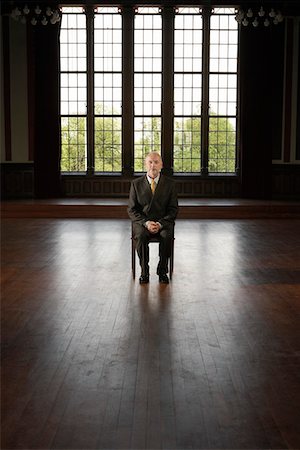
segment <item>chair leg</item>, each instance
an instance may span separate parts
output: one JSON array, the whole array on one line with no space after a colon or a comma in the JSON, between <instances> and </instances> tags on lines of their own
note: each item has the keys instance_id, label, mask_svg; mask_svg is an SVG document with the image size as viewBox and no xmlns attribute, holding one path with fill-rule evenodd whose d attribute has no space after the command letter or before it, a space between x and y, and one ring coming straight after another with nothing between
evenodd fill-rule
<instances>
[{"instance_id":1,"label":"chair leg","mask_svg":"<svg viewBox=\"0 0 300 450\"><path fill-rule=\"evenodd\" d=\"M135 279L136 267L136 252L134 240L135 239L131 238L131 255L132 271L132 275L133 279ZM172 279L174 264L174 240L176 239L173 239L171 246L171 250L169 262L169 267L170 279Z\"/></svg>"},{"instance_id":2,"label":"chair leg","mask_svg":"<svg viewBox=\"0 0 300 450\"><path fill-rule=\"evenodd\" d=\"M134 280L135 278L135 273L136 269L135 271L136 262L135 247L134 242L132 237L131 242L131 252L132 268L132 275Z\"/></svg>"},{"instance_id":3,"label":"chair leg","mask_svg":"<svg viewBox=\"0 0 300 450\"><path fill-rule=\"evenodd\" d=\"M173 270L174 266L174 239L173 239L171 247L170 262L170 279L172 279Z\"/></svg>"}]
</instances>

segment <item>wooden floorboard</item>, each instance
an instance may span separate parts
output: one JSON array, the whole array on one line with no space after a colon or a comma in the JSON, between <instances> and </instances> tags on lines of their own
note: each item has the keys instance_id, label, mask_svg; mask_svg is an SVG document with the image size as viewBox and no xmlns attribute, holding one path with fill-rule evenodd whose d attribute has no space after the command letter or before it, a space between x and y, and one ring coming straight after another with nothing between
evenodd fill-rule
<instances>
[{"instance_id":1,"label":"wooden floorboard","mask_svg":"<svg viewBox=\"0 0 300 450\"><path fill-rule=\"evenodd\" d=\"M156 276L157 244L150 247L151 272L149 285L140 286L131 276L130 225L129 220L95 219L23 219L2 219L2 276L1 281L2 319L2 442L1 449L162 449L166 450L209 449L300 449L300 220L177 220L175 232L175 263L172 281L169 285L160 285Z\"/></svg>"}]
</instances>

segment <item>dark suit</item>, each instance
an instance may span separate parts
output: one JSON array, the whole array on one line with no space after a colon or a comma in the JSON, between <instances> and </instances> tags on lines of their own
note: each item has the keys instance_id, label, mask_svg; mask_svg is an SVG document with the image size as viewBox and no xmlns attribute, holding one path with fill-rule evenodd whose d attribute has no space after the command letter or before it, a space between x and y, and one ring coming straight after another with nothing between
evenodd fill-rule
<instances>
[{"instance_id":1,"label":"dark suit","mask_svg":"<svg viewBox=\"0 0 300 450\"><path fill-rule=\"evenodd\" d=\"M157 274L167 273L168 269L168 259L170 255L171 245L171 241L173 237L174 225L178 210L177 194L173 180L161 174L156 188L153 195L146 175L138 178L132 182L129 197L128 214L133 224L133 236L141 265L142 275L149 275L149 241L153 235L149 232L145 226L147 221L152 221L159 222L162 227L159 233L154 235L159 237L160 242L159 249L159 253L160 259L157 270Z\"/></svg>"}]
</instances>

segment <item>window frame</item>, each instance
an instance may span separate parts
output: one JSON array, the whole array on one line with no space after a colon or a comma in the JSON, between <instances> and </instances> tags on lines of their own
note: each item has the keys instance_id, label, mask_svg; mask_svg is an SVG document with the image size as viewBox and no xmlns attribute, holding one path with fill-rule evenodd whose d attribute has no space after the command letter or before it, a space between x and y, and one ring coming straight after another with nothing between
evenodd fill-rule
<instances>
[{"instance_id":1,"label":"window frame","mask_svg":"<svg viewBox=\"0 0 300 450\"><path fill-rule=\"evenodd\" d=\"M134 55L136 50L136 45L141 45L146 46L151 52L151 56L139 57L142 67L138 67L136 54L133 61L134 71L134 158L133 163L134 169L134 173L139 173L143 171L143 162L146 155L145 148L147 144L144 139L145 136L151 139L148 145L152 150L161 153L162 139L162 69L163 27L162 10L158 7L148 7L144 6L135 8L134 25ZM146 102L144 96L146 89L151 93L151 98L159 89L160 100L159 102L151 100ZM136 26L137 22L141 22L145 23L150 22L160 22L160 28L147 26L141 27ZM153 55L154 45L159 45L160 55ZM135 37L138 32L143 36L140 43L135 41ZM160 32L159 40L159 44L155 43L156 28ZM155 134L160 136L158 147L154 146ZM136 134L142 135L142 141L139 145L136 141ZM151 34L151 38L148 42L144 40L144 35ZM154 130L152 124L158 122L159 126L157 130ZM140 98L136 97L137 88L140 88ZM151 127L148 132L144 127L151 123ZM141 157L137 153L138 146L140 147ZM137 79L143 80L140 84L135 83ZM160 67L156 68L155 63L156 59ZM142 128L136 128L139 121ZM143 114L139 111L138 106L139 104ZM141 166L141 170L137 169L136 166Z\"/></svg>"},{"instance_id":2,"label":"window frame","mask_svg":"<svg viewBox=\"0 0 300 450\"><path fill-rule=\"evenodd\" d=\"M236 157L236 171L232 173L209 173L208 168L209 100L209 37L210 30L209 23L213 9L208 6L201 7L203 24L202 57L202 94L201 117L201 172L193 172L179 173L173 171L173 149L174 94L174 47L169 45L174 41L174 21L176 4L169 6L161 7L162 21L162 43L163 49L162 70L161 145L161 151L164 162L164 172L168 175L174 175L177 179L214 177L239 177L238 163L240 158L239 153L239 66L237 70L237 118L235 159ZM93 58L94 51L92 38L93 32L93 21L94 7L90 5L85 7L87 22L88 96L87 119L88 123L87 142L87 155L88 165L86 173L62 172L63 176L73 175L94 177L102 176L127 177L140 176L139 172L134 172L134 36L134 20L135 12L133 6L121 6L113 4L112 7L119 6L123 19L122 40L123 44L122 53L122 86L128 86L122 90L122 172L94 172L94 144L95 140L94 131L90 123L94 121L94 83L92 79L94 75ZM124 71L124 60L128 70Z\"/></svg>"}]
</instances>

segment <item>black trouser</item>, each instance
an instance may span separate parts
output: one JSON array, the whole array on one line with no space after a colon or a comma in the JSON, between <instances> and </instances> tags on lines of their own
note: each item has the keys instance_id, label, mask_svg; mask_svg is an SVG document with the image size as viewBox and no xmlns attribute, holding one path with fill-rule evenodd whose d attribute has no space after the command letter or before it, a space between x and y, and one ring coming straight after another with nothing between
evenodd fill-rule
<instances>
[{"instance_id":1,"label":"black trouser","mask_svg":"<svg viewBox=\"0 0 300 450\"><path fill-rule=\"evenodd\" d=\"M149 242L154 238L159 239L159 262L157 268L157 274L166 274L168 271L168 260L170 256L171 252L171 245L174 231L172 226L168 228L163 228L159 233L155 234L151 233L142 225L134 223L133 226L133 238L135 243L135 247L137 251L139 258L141 268L141 272L142 276L149 276Z\"/></svg>"}]
</instances>

